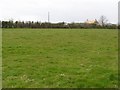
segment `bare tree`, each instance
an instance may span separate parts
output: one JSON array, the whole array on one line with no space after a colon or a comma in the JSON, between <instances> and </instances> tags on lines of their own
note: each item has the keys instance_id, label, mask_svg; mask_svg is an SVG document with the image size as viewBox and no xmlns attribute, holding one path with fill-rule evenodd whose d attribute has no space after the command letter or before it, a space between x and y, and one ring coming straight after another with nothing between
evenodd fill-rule
<instances>
[{"instance_id":1,"label":"bare tree","mask_svg":"<svg viewBox=\"0 0 120 90\"><path fill-rule=\"evenodd\" d=\"M102 15L99 20L99 24L104 27L107 23L108 21L108 19L106 18L107 17Z\"/></svg>"}]
</instances>

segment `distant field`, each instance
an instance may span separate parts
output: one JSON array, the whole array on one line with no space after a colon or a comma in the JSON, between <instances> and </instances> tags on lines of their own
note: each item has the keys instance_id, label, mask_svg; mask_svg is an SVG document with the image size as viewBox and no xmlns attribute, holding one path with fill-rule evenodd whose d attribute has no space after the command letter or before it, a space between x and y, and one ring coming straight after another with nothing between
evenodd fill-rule
<instances>
[{"instance_id":1,"label":"distant field","mask_svg":"<svg viewBox=\"0 0 120 90\"><path fill-rule=\"evenodd\" d=\"M3 88L54 88L60 88L58 87L65 88L94 88L92 87L101 88L113 88L118 86L118 71L117 73L118 67L118 38L117 34L119 32L116 30L103 30L87 29L89 30L81 29L57 29L59 30L53 29L3 29Z\"/></svg>"}]
</instances>

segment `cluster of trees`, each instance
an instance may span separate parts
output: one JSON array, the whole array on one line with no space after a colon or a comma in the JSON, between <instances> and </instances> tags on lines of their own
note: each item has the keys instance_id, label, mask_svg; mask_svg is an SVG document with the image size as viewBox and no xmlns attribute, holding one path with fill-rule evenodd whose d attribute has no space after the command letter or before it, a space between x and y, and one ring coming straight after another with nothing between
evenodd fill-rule
<instances>
[{"instance_id":1,"label":"cluster of trees","mask_svg":"<svg viewBox=\"0 0 120 90\"><path fill-rule=\"evenodd\" d=\"M22 21L14 21L16 22L10 21L2 21L2 28L103 28L116 29L117 27L117 25L115 24L105 24L107 25L94 24L80 23L64 23L66 22L55 23L41 22L36 22L30 21L26 22Z\"/></svg>"},{"instance_id":2,"label":"cluster of trees","mask_svg":"<svg viewBox=\"0 0 120 90\"><path fill-rule=\"evenodd\" d=\"M14 22L13 20L5 21L1 21L2 25L2 28L86 28L84 29L89 28L102 28L115 29L119 27L115 24L108 24L107 21L108 21L105 16L101 16L99 22L90 24L86 23L67 23L63 22L57 23L44 22L40 22L36 21L38 22L28 21L24 22L26 21L16 21Z\"/></svg>"}]
</instances>

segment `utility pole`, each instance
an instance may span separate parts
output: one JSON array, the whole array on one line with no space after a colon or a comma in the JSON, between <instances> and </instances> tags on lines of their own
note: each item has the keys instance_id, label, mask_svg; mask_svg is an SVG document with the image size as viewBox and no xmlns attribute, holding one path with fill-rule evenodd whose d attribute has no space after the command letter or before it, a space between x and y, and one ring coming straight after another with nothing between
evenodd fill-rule
<instances>
[{"instance_id":1,"label":"utility pole","mask_svg":"<svg viewBox=\"0 0 120 90\"><path fill-rule=\"evenodd\" d=\"M50 21L50 13L48 11L48 24Z\"/></svg>"}]
</instances>

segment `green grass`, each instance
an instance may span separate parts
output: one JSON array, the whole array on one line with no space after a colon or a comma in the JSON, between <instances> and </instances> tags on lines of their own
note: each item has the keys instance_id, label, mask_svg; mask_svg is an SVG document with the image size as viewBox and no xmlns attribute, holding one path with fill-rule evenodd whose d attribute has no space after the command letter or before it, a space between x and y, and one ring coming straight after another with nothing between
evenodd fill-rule
<instances>
[{"instance_id":1,"label":"green grass","mask_svg":"<svg viewBox=\"0 0 120 90\"><path fill-rule=\"evenodd\" d=\"M86 29L88 30L82 29L57 29L59 30L53 29L3 29L3 88L60 88L58 87L65 88L114 88L118 86L118 51L118 31L116 30L104 30Z\"/></svg>"}]
</instances>

